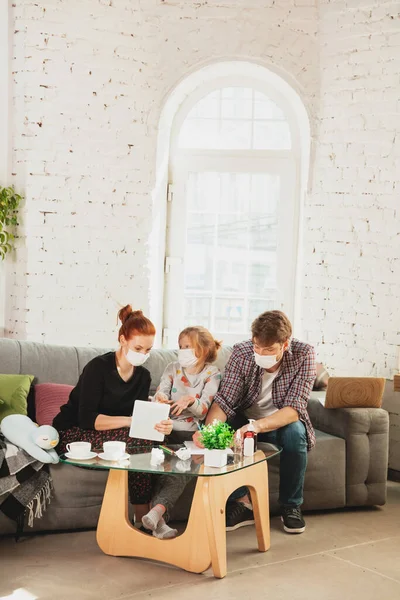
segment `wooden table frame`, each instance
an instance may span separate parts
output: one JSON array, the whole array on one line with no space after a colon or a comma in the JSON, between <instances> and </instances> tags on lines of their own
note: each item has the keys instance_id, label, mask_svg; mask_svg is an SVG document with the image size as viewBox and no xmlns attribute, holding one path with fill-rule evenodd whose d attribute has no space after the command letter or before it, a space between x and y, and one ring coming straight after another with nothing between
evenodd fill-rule
<instances>
[{"instance_id":1,"label":"wooden table frame","mask_svg":"<svg viewBox=\"0 0 400 600\"><path fill-rule=\"evenodd\" d=\"M110 469L97 529L97 543L104 553L115 556L136 557L152 559L174 565L193 573L202 573L211 566L215 577L222 578L227 574L225 511L226 501L232 492L242 486L247 486L251 494L259 552L266 552L270 546L269 499L268 492L268 471L267 460L219 476L198 476L187 527L183 534L171 540L161 540L140 531L131 525L128 515L128 470ZM262 452L258 451L254 459L260 459Z\"/></svg>"}]
</instances>

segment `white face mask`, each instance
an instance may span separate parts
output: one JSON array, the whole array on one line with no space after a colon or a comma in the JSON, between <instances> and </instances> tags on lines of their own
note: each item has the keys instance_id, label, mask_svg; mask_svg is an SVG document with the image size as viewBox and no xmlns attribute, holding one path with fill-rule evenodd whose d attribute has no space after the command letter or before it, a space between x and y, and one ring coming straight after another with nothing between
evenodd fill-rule
<instances>
[{"instance_id":1,"label":"white face mask","mask_svg":"<svg viewBox=\"0 0 400 600\"><path fill-rule=\"evenodd\" d=\"M269 369L275 366L278 361L276 356L266 355L261 355L254 352L254 357L256 364L260 367L264 369Z\"/></svg>"},{"instance_id":2,"label":"white face mask","mask_svg":"<svg viewBox=\"0 0 400 600\"><path fill-rule=\"evenodd\" d=\"M179 349L178 352L178 360L182 367L187 368L195 366L198 360L193 350L194 349L187 348L189 349Z\"/></svg>"},{"instance_id":3,"label":"white face mask","mask_svg":"<svg viewBox=\"0 0 400 600\"><path fill-rule=\"evenodd\" d=\"M149 355L150 354L145 354L128 349L128 352L125 354L126 358L131 365L135 367L143 365L146 360L148 359Z\"/></svg>"}]
</instances>

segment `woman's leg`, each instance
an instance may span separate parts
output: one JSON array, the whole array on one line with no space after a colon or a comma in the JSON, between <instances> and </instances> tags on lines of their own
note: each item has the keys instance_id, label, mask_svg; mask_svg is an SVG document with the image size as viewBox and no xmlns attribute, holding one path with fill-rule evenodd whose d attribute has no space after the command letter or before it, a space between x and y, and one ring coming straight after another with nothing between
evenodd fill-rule
<instances>
[{"instance_id":1,"label":"woman's leg","mask_svg":"<svg viewBox=\"0 0 400 600\"><path fill-rule=\"evenodd\" d=\"M139 453L143 447L152 447L152 442L144 440L139 440L129 437L129 428L123 428L112 430L99 431L95 430L85 430L76 426L71 429L59 432L60 440L56 451L61 454L66 452L66 445L75 441L86 441L91 443L94 451L101 451L104 442L109 441L126 441L129 453ZM151 497L151 475L143 473L128 472L128 486L130 502L133 504L137 522L141 522L141 518L149 509L149 504Z\"/></svg>"},{"instance_id":2,"label":"woman's leg","mask_svg":"<svg viewBox=\"0 0 400 600\"><path fill-rule=\"evenodd\" d=\"M147 473L129 472L128 475L128 486L130 502L134 505L135 523L141 524L142 516L148 512L152 494L151 475ZM153 442L145 440L141 440L134 438L129 438L129 429L124 429L126 435L126 439L120 438L122 441L126 441L129 454L135 454L143 452L143 448L150 449L153 447Z\"/></svg>"}]
</instances>

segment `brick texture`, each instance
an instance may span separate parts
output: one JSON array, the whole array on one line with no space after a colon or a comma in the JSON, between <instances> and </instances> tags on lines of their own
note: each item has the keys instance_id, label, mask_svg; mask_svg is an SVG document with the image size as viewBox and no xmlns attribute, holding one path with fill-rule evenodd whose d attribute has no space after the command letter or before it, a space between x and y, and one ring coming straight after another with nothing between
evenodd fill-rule
<instances>
[{"instance_id":1,"label":"brick texture","mask_svg":"<svg viewBox=\"0 0 400 600\"><path fill-rule=\"evenodd\" d=\"M398 3L384 1L323 0L319 3L320 99L312 188L305 212L305 237L304 326L309 338L316 344L318 356L325 361L329 369L336 374L375 375L391 377L396 369L400 332L398 309L400 301L400 223L399 219L400 167L400 8Z\"/></svg>"},{"instance_id":2,"label":"brick texture","mask_svg":"<svg viewBox=\"0 0 400 600\"><path fill-rule=\"evenodd\" d=\"M50 342L105 346L114 343L116 303L130 301L147 311L149 299L148 242L152 220L151 193L155 183L157 128L162 104L171 88L193 69L212 60L235 58L253 59L278 67L297 83L311 118L313 134L312 174L304 215L304 244L303 326L306 338L317 345L318 355L333 373L392 376L400 339L398 313L400 294L399 260L400 234L398 214L400 150L399 126L400 24L398 3L382 1L242 0L201 1L157 0L45 0L37 3L17 0L13 8L13 140L12 165L14 184L26 194L17 260L9 264L8 285L7 336Z\"/></svg>"},{"instance_id":3,"label":"brick texture","mask_svg":"<svg viewBox=\"0 0 400 600\"><path fill-rule=\"evenodd\" d=\"M279 65L297 80L311 106L317 90L316 39L316 7L313 1L285 2L281 8L272 0L233 0L216 2L97 0L47 0L35 2L17 0L13 9L15 32L13 42L13 164L14 182L26 195L21 239L16 262L10 265L7 335L47 342L104 345L115 343L116 302L130 301L147 311L149 283L147 242L152 220L151 194L155 181L157 129L162 104L170 89L193 68L212 59L231 58L256 58Z\"/></svg>"}]
</instances>

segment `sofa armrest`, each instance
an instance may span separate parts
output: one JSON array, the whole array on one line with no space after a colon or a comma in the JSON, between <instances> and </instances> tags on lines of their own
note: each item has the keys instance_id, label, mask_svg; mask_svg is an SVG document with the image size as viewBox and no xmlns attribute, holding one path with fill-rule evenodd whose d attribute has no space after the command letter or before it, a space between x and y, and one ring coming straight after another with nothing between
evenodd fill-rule
<instances>
[{"instance_id":1,"label":"sofa armrest","mask_svg":"<svg viewBox=\"0 0 400 600\"><path fill-rule=\"evenodd\" d=\"M308 412L314 427L324 432L346 440L346 506L375 505L383 505L386 501L386 487L388 463L389 423L388 413L384 409L368 408L358 408L326 409L316 398L311 398L308 407Z\"/></svg>"}]
</instances>

